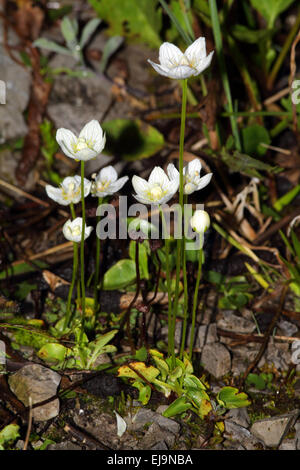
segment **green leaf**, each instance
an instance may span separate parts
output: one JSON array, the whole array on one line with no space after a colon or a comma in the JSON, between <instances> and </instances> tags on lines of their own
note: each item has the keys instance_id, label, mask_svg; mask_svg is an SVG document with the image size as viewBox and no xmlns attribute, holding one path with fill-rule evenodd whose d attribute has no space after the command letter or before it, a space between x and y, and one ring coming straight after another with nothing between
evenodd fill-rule
<instances>
[{"instance_id":1,"label":"green leaf","mask_svg":"<svg viewBox=\"0 0 300 470\"><path fill-rule=\"evenodd\" d=\"M145 405L149 402L151 395L151 387L148 385L144 385L140 382L137 381L132 384L132 386L133 386L139 390L139 394L138 401L139 401L144 405Z\"/></svg>"},{"instance_id":2,"label":"green leaf","mask_svg":"<svg viewBox=\"0 0 300 470\"><path fill-rule=\"evenodd\" d=\"M101 19L95 18L93 18L86 24L82 32L79 45L80 45L81 49L83 49L90 39L93 34L94 33L101 22Z\"/></svg>"},{"instance_id":3,"label":"green leaf","mask_svg":"<svg viewBox=\"0 0 300 470\"><path fill-rule=\"evenodd\" d=\"M269 27L273 27L274 24L277 17L291 5L296 0L250 0L252 5L267 21Z\"/></svg>"},{"instance_id":4,"label":"green leaf","mask_svg":"<svg viewBox=\"0 0 300 470\"><path fill-rule=\"evenodd\" d=\"M62 345L58 343L48 343L43 346L40 349L37 354L39 358L47 362L52 363L58 363L62 362L67 359L67 357L71 354L71 350Z\"/></svg>"},{"instance_id":5,"label":"green leaf","mask_svg":"<svg viewBox=\"0 0 300 470\"><path fill-rule=\"evenodd\" d=\"M243 154L237 151L232 154L224 149L222 149L221 153L221 157L223 161L228 167L231 172L239 172L248 176L262 178L258 170L269 172L278 172L279 169L254 158L246 154Z\"/></svg>"},{"instance_id":6,"label":"green leaf","mask_svg":"<svg viewBox=\"0 0 300 470\"><path fill-rule=\"evenodd\" d=\"M268 131L262 126L256 124L243 128L242 133L243 147L245 152L249 155L255 154L261 156L265 154L267 149L259 144L263 143L269 145L271 141Z\"/></svg>"},{"instance_id":7,"label":"green leaf","mask_svg":"<svg viewBox=\"0 0 300 470\"><path fill-rule=\"evenodd\" d=\"M184 396L182 396L173 401L169 407L163 412L163 416L167 418L173 417L173 416L181 414L186 411L192 407L191 403L187 403L187 398Z\"/></svg>"},{"instance_id":8,"label":"green leaf","mask_svg":"<svg viewBox=\"0 0 300 470\"><path fill-rule=\"evenodd\" d=\"M139 263L140 275L141 279L149 279L148 262L148 255L146 246L145 242L141 244L139 244ZM133 240L130 241L129 250L129 255L131 259L135 262L135 256L136 244L137 242Z\"/></svg>"},{"instance_id":9,"label":"green leaf","mask_svg":"<svg viewBox=\"0 0 300 470\"><path fill-rule=\"evenodd\" d=\"M299 262L300 260L300 242L297 236L293 230L291 230L291 237L293 244L293 246L297 255Z\"/></svg>"},{"instance_id":10,"label":"green leaf","mask_svg":"<svg viewBox=\"0 0 300 470\"><path fill-rule=\"evenodd\" d=\"M217 401L222 405L229 409L236 408L245 407L249 405L250 403L246 394L242 392L243 393L239 393L238 389L233 387L223 387L219 392L217 396Z\"/></svg>"},{"instance_id":11,"label":"green leaf","mask_svg":"<svg viewBox=\"0 0 300 470\"><path fill-rule=\"evenodd\" d=\"M135 358L136 359L139 361L143 361L142 362L147 360L148 354L147 350L145 346L142 347L136 351Z\"/></svg>"},{"instance_id":12,"label":"green leaf","mask_svg":"<svg viewBox=\"0 0 300 470\"><path fill-rule=\"evenodd\" d=\"M259 30L250 29L243 25L239 24L236 24L232 26L231 31L232 34L237 40L251 44L258 44L259 41L263 41L265 40L272 35L272 31L263 29Z\"/></svg>"},{"instance_id":13,"label":"green leaf","mask_svg":"<svg viewBox=\"0 0 300 470\"><path fill-rule=\"evenodd\" d=\"M3 448L4 445L14 441L20 436L19 432L20 428L18 425L14 424L10 424L5 427L4 427L0 433L0 446Z\"/></svg>"},{"instance_id":14,"label":"green leaf","mask_svg":"<svg viewBox=\"0 0 300 470\"><path fill-rule=\"evenodd\" d=\"M125 377L132 378L140 382L143 380L139 375L134 372L135 369L138 372L146 379L151 383L152 383L155 378L160 374L159 370L153 366L147 366L145 363L141 362L133 362L129 364L132 368L129 367L125 365L126 366L121 366L118 370L118 377Z\"/></svg>"},{"instance_id":15,"label":"green leaf","mask_svg":"<svg viewBox=\"0 0 300 470\"><path fill-rule=\"evenodd\" d=\"M273 208L277 211L280 212L283 208L289 205L295 197L299 194L300 190L300 184L297 185L285 194L280 198L276 200L277 201L273 204Z\"/></svg>"},{"instance_id":16,"label":"green leaf","mask_svg":"<svg viewBox=\"0 0 300 470\"><path fill-rule=\"evenodd\" d=\"M128 259L122 259L114 265L104 274L103 283L103 290L115 290L122 289L128 286L133 283L136 279L136 270L135 261Z\"/></svg>"},{"instance_id":17,"label":"green leaf","mask_svg":"<svg viewBox=\"0 0 300 470\"><path fill-rule=\"evenodd\" d=\"M256 389L260 390L264 390L266 386L266 382L262 376L252 373L248 374L248 375L246 379L246 383L249 385L254 385Z\"/></svg>"},{"instance_id":18,"label":"green leaf","mask_svg":"<svg viewBox=\"0 0 300 470\"><path fill-rule=\"evenodd\" d=\"M8 275L12 277L13 276L24 274L30 272L34 272L38 270L38 268L45 269L49 266L45 263L46 262L36 260L35 259L34 264L38 267L35 269L32 264L25 263L19 263L15 265L10 266L8 269ZM7 270L0 272L0 280L5 279L6 279L7 275Z\"/></svg>"},{"instance_id":19,"label":"green leaf","mask_svg":"<svg viewBox=\"0 0 300 470\"><path fill-rule=\"evenodd\" d=\"M77 41L78 27L78 23L76 19L70 19L69 17L65 16L62 21L61 24L61 30L64 37L68 45L69 45L73 46Z\"/></svg>"},{"instance_id":20,"label":"green leaf","mask_svg":"<svg viewBox=\"0 0 300 470\"><path fill-rule=\"evenodd\" d=\"M162 134L153 127L144 123L138 119L134 120L126 119L116 119L111 121L105 122L101 125L106 134L106 152L127 160L136 160L150 157L164 147L164 138Z\"/></svg>"},{"instance_id":21,"label":"green leaf","mask_svg":"<svg viewBox=\"0 0 300 470\"><path fill-rule=\"evenodd\" d=\"M99 16L109 24L108 34L115 35L124 36L136 42L143 42L156 49L161 45L160 32L162 25L162 12L158 5L158 0L109 0L89 0L89 2L96 11Z\"/></svg>"},{"instance_id":22,"label":"green leaf","mask_svg":"<svg viewBox=\"0 0 300 470\"><path fill-rule=\"evenodd\" d=\"M65 47L61 46L53 41L51 41L45 38L40 38L35 41L34 40L33 46L49 50L53 52L54 52L67 55L72 55L71 51Z\"/></svg>"},{"instance_id":23,"label":"green leaf","mask_svg":"<svg viewBox=\"0 0 300 470\"><path fill-rule=\"evenodd\" d=\"M124 40L125 39L121 36L111 36L113 37L109 38L104 47L102 53L102 55L99 68L101 72L104 72L107 66L108 62L111 57L119 48L122 44Z\"/></svg>"}]
</instances>

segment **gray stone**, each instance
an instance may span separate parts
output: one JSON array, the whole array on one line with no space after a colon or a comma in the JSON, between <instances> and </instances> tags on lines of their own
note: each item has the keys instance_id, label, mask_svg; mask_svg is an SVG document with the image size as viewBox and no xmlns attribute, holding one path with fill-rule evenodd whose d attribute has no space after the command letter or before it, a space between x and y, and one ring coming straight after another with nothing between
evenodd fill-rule
<instances>
[{"instance_id":1,"label":"gray stone","mask_svg":"<svg viewBox=\"0 0 300 470\"><path fill-rule=\"evenodd\" d=\"M250 419L246 408L235 408L237 409L232 409L225 415L226 419L227 419L245 428L248 428L250 424Z\"/></svg>"},{"instance_id":2,"label":"gray stone","mask_svg":"<svg viewBox=\"0 0 300 470\"><path fill-rule=\"evenodd\" d=\"M8 55L4 47L0 44L0 74L1 80L5 82L6 99L5 104L0 104L0 127L1 131L0 136L0 143L2 143L12 139L23 137L27 132L27 127L22 113L26 108L28 103L31 83L31 74L26 67L23 67L12 60Z\"/></svg>"},{"instance_id":3,"label":"gray stone","mask_svg":"<svg viewBox=\"0 0 300 470\"><path fill-rule=\"evenodd\" d=\"M238 316L234 314L229 310L222 311L223 317L218 320L217 325L218 327L227 331L233 331L236 333L243 333L250 334L257 328L254 322L245 318Z\"/></svg>"},{"instance_id":4,"label":"gray stone","mask_svg":"<svg viewBox=\"0 0 300 470\"><path fill-rule=\"evenodd\" d=\"M280 445L278 449L281 450L296 450L296 439L285 439Z\"/></svg>"},{"instance_id":5,"label":"gray stone","mask_svg":"<svg viewBox=\"0 0 300 470\"><path fill-rule=\"evenodd\" d=\"M201 362L206 370L215 377L219 378L223 376L230 371L231 367L231 357L229 352L227 348L223 344L219 343L214 343L210 344L206 344L203 348L201 358Z\"/></svg>"},{"instance_id":6,"label":"gray stone","mask_svg":"<svg viewBox=\"0 0 300 470\"><path fill-rule=\"evenodd\" d=\"M168 407L168 405L159 405L157 409L156 408L156 413L161 414L161 416Z\"/></svg>"},{"instance_id":7,"label":"gray stone","mask_svg":"<svg viewBox=\"0 0 300 470\"><path fill-rule=\"evenodd\" d=\"M29 398L31 395L32 403L33 404L44 401L52 397L56 394L61 378L59 374L50 369L38 364L31 364L25 366L9 377L8 382L11 390L25 406L29 406ZM33 409L33 418L37 421L45 421L57 416L59 412L59 399L55 399L46 404Z\"/></svg>"},{"instance_id":8,"label":"gray stone","mask_svg":"<svg viewBox=\"0 0 300 470\"><path fill-rule=\"evenodd\" d=\"M273 364L277 370L288 370L290 362L291 355L289 351L289 345L283 343L275 342L273 338L270 338L266 354L266 362L269 364ZM259 362L258 366L261 367L261 365Z\"/></svg>"},{"instance_id":9,"label":"gray stone","mask_svg":"<svg viewBox=\"0 0 300 470\"><path fill-rule=\"evenodd\" d=\"M151 446L151 450L160 450L165 451L163 450L168 450L168 447L164 441L161 441L159 442L152 447Z\"/></svg>"},{"instance_id":10,"label":"gray stone","mask_svg":"<svg viewBox=\"0 0 300 470\"><path fill-rule=\"evenodd\" d=\"M294 324L285 320L281 320L278 324L278 326L282 332L285 336L293 337L297 332L298 331L298 327Z\"/></svg>"},{"instance_id":11,"label":"gray stone","mask_svg":"<svg viewBox=\"0 0 300 470\"><path fill-rule=\"evenodd\" d=\"M81 447L69 441L65 441L60 443L54 444L52 444L47 447L47 450L67 450L71 451L76 450L82 450Z\"/></svg>"},{"instance_id":12,"label":"gray stone","mask_svg":"<svg viewBox=\"0 0 300 470\"><path fill-rule=\"evenodd\" d=\"M245 428L231 421L225 420L225 428L224 437L234 442L235 441L241 445L247 450L257 450L262 448L262 443Z\"/></svg>"},{"instance_id":13,"label":"gray stone","mask_svg":"<svg viewBox=\"0 0 300 470\"><path fill-rule=\"evenodd\" d=\"M267 447L277 447L280 443L289 430L294 424L299 414L299 410L296 410L292 413L264 419L256 421L251 427L250 431L254 435L259 439L262 440Z\"/></svg>"},{"instance_id":14,"label":"gray stone","mask_svg":"<svg viewBox=\"0 0 300 470\"><path fill-rule=\"evenodd\" d=\"M139 449L152 449L154 446L163 441L170 449L174 445L175 439L175 435L171 432L165 429L160 427L157 423L152 423L147 431L141 440L138 445Z\"/></svg>"},{"instance_id":15,"label":"gray stone","mask_svg":"<svg viewBox=\"0 0 300 470\"><path fill-rule=\"evenodd\" d=\"M129 425L130 428L135 431L143 429L144 426L149 423L154 423L158 424L161 428L165 429L175 434L179 433L180 429L180 425L175 421L169 418L165 418L160 414L153 411L149 409L141 408L135 415L132 420L131 426Z\"/></svg>"}]
</instances>

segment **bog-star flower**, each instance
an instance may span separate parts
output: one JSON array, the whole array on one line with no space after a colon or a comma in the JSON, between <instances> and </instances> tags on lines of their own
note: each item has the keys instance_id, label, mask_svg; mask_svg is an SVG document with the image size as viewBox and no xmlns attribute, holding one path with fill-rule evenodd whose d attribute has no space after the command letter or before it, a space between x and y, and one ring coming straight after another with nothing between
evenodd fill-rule
<instances>
[{"instance_id":1,"label":"bog-star flower","mask_svg":"<svg viewBox=\"0 0 300 470\"><path fill-rule=\"evenodd\" d=\"M98 121L92 120L83 127L78 137L75 135L70 130L63 128L58 129L56 135L56 139L62 150L68 157L78 160L86 161L96 157L101 153L105 145L106 138Z\"/></svg>"},{"instance_id":2,"label":"bog-star flower","mask_svg":"<svg viewBox=\"0 0 300 470\"><path fill-rule=\"evenodd\" d=\"M190 162L187 165L183 170L184 182L184 194L189 195L196 191L200 190L207 186L211 180L212 176L212 172L200 178L201 164L200 159L195 159ZM179 173L174 164L168 164L167 171L168 175L171 180L176 179L179 181Z\"/></svg>"},{"instance_id":3,"label":"bog-star flower","mask_svg":"<svg viewBox=\"0 0 300 470\"><path fill-rule=\"evenodd\" d=\"M202 210L196 210L194 214L191 218L190 220L190 224L193 230L198 233L201 234L205 233L205 231L209 228L210 224L210 219L209 215L206 211Z\"/></svg>"},{"instance_id":4,"label":"bog-star flower","mask_svg":"<svg viewBox=\"0 0 300 470\"><path fill-rule=\"evenodd\" d=\"M77 242L77 243L81 242L82 226L82 217L78 217L73 220L69 220L64 224L63 229L63 233L66 239L73 242ZM85 224L84 235L84 239L88 238L90 234L93 229L93 227L87 227Z\"/></svg>"},{"instance_id":5,"label":"bog-star flower","mask_svg":"<svg viewBox=\"0 0 300 470\"><path fill-rule=\"evenodd\" d=\"M148 181L140 177L135 175L132 179L132 183L133 187L136 192L135 198L140 202L146 204L160 204L167 203L174 195L178 189L179 184L179 180L177 179L170 180L162 168L156 166L152 171L149 177Z\"/></svg>"},{"instance_id":6,"label":"bog-star flower","mask_svg":"<svg viewBox=\"0 0 300 470\"><path fill-rule=\"evenodd\" d=\"M118 175L115 169L111 166L107 166L100 171L96 177L94 182L92 184L91 192L92 196L97 197L104 197L108 195L112 195L121 189L128 180L128 176L125 176L119 179L118 180Z\"/></svg>"},{"instance_id":7,"label":"bog-star flower","mask_svg":"<svg viewBox=\"0 0 300 470\"><path fill-rule=\"evenodd\" d=\"M51 185L46 185L45 189L48 196L56 202L62 205L66 206L72 203L74 204L78 203L81 199L81 177L77 175L73 177L66 177L62 182L59 188L57 188ZM87 197L89 195L91 188L91 183L88 179L84 179L84 197Z\"/></svg>"},{"instance_id":8,"label":"bog-star flower","mask_svg":"<svg viewBox=\"0 0 300 470\"><path fill-rule=\"evenodd\" d=\"M183 54L177 46L170 43L166 42L161 45L159 51L159 60L160 64L157 64L148 59L148 61L159 74L174 79L185 79L193 76L197 76L210 66L213 54L213 50L209 55L206 55L206 42L204 37L200 37L189 46Z\"/></svg>"}]
</instances>

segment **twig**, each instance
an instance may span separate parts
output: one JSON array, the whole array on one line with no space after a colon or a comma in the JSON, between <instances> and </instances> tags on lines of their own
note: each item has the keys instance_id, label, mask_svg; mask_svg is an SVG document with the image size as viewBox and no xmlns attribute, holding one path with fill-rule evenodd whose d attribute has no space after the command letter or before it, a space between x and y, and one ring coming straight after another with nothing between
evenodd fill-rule
<instances>
[{"instance_id":1,"label":"twig","mask_svg":"<svg viewBox=\"0 0 300 470\"><path fill-rule=\"evenodd\" d=\"M29 396L28 400L29 402L29 411L28 424L26 436L23 448L23 450L27 450L27 448L31 431L32 423L32 399L30 395Z\"/></svg>"},{"instance_id":2,"label":"twig","mask_svg":"<svg viewBox=\"0 0 300 470\"><path fill-rule=\"evenodd\" d=\"M84 430L81 429L73 424L67 423L64 427L64 431L73 435L76 439L80 440L83 444L87 444L87 446L92 447L96 447L97 450L112 450L111 448L105 445L97 439L92 436Z\"/></svg>"}]
</instances>

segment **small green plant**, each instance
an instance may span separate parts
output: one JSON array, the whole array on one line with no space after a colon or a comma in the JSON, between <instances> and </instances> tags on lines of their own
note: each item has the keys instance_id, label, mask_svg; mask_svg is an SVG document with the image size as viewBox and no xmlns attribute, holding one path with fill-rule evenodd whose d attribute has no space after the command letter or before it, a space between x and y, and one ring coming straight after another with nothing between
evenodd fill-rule
<instances>
[{"instance_id":1,"label":"small green plant","mask_svg":"<svg viewBox=\"0 0 300 470\"><path fill-rule=\"evenodd\" d=\"M176 357L174 367L171 357L164 358L163 354L156 350L150 349L149 353L151 357L151 362L155 365L146 365L145 362L132 362L119 368L118 375L125 378L129 379L132 385L139 390L139 399L142 404L147 404L151 397L151 393L153 387L168 397L173 393L178 396L165 411L163 414L166 417L171 417L183 413L189 409L193 411L202 418L214 411L218 414L222 414L226 409L242 407L246 406L250 404L246 394L242 393L238 393L238 389L231 387L223 387L218 394L215 402L209 395L209 388L204 379L200 379L193 374L193 367L186 354L182 361Z\"/></svg>"},{"instance_id":2,"label":"small green plant","mask_svg":"<svg viewBox=\"0 0 300 470\"><path fill-rule=\"evenodd\" d=\"M0 433L0 450L4 450L12 444L18 438L20 434L19 433L20 428L18 425L14 424L10 424L3 428L1 432Z\"/></svg>"}]
</instances>

